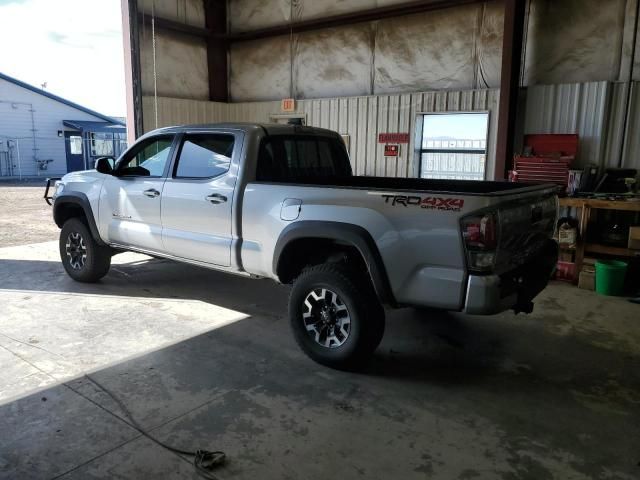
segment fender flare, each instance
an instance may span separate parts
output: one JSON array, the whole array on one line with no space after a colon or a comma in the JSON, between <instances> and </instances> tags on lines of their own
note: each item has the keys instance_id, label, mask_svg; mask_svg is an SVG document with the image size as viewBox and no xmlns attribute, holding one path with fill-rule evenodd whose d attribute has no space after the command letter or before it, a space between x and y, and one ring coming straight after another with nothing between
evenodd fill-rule
<instances>
[{"instance_id":1,"label":"fender flare","mask_svg":"<svg viewBox=\"0 0 640 480\"><path fill-rule=\"evenodd\" d=\"M58 227L62 228L64 222L62 216L63 206L71 204L78 206L83 210L90 231L94 239L99 245L103 246L107 245L100 237L91 205L87 196L81 192L65 192L61 195L56 197L53 206L53 218Z\"/></svg>"},{"instance_id":2,"label":"fender flare","mask_svg":"<svg viewBox=\"0 0 640 480\"><path fill-rule=\"evenodd\" d=\"M282 253L291 242L302 238L336 240L354 246L362 256L366 264L376 292L381 302L385 304L396 305L384 264L378 248L370 233L362 227L342 222L326 221L298 221L287 226L281 233L276 243L272 264L273 272L277 275Z\"/></svg>"}]
</instances>

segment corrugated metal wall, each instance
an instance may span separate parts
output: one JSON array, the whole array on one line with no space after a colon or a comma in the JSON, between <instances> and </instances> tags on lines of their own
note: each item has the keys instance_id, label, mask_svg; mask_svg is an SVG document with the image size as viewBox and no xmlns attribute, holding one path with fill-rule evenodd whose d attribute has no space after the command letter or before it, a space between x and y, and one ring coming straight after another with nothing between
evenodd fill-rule
<instances>
[{"instance_id":1,"label":"corrugated metal wall","mask_svg":"<svg viewBox=\"0 0 640 480\"><path fill-rule=\"evenodd\" d=\"M623 160L621 166L625 168L635 168L640 170L640 82L634 82L632 86L630 99L631 107L629 119L627 140L624 151Z\"/></svg>"},{"instance_id":2,"label":"corrugated metal wall","mask_svg":"<svg viewBox=\"0 0 640 480\"><path fill-rule=\"evenodd\" d=\"M601 166L612 167L622 166L640 169L640 136L636 133L640 127L640 83L634 81L631 98L631 106L627 139L622 160L620 156L626 106L626 93L627 83L593 82L557 85L541 85L528 88L527 95L524 133L577 133L580 137L580 145L576 166L583 166L593 163Z\"/></svg>"},{"instance_id":3,"label":"corrugated metal wall","mask_svg":"<svg viewBox=\"0 0 640 480\"><path fill-rule=\"evenodd\" d=\"M529 87L527 93L525 125L525 134L542 133L579 133L580 143L577 165L586 165L590 163L600 163L604 153L606 123L609 91L612 85L608 82L595 82L557 85L545 85Z\"/></svg>"},{"instance_id":4,"label":"corrugated metal wall","mask_svg":"<svg viewBox=\"0 0 640 480\"><path fill-rule=\"evenodd\" d=\"M331 129L349 137L350 154L354 170L358 175L393 176L417 176L418 166L414 160L414 134L416 115L421 112L458 111L489 111L489 137L487 167L487 176L492 175L495 158L496 128L498 97L498 90L470 90L466 91L446 91L393 95L364 96L298 101L296 107L298 113L304 114L308 125ZM158 98L158 127L174 124L203 123L227 121L272 122L272 115L280 114L280 102L222 103L165 98ZM378 133L410 132L411 144L401 145L399 158L384 157L384 145L377 142ZM145 113L145 132L156 127L153 113L154 103L152 97L143 97L143 106Z\"/></svg>"},{"instance_id":5,"label":"corrugated metal wall","mask_svg":"<svg viewBox=\"0 0 640 480\"><path fill-rule=\"evenodd\" d=\"M623 128L626 111L627 83L617 83L612 86L611 105L609 116L609 134L607 140L607 149L605 153L606 165L613 167L635 168L640 170L640 124L640 82L633 82L630 94L630 106L626 140L623 146Z\"/></svg>"}]
</instances>

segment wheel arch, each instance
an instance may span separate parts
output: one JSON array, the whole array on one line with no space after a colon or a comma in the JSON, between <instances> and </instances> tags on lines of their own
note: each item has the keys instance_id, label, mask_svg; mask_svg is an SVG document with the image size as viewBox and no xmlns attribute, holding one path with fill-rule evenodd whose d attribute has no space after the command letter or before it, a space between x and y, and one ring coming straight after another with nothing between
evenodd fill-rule
<instances>
[{"instance_id":1,"label":"wheel arch","mask_svg":"<svg viewBox=\"0 0 640 480\"><path fill-rule=\"evenodd\" d=\"M288 283L293 280L305 265L298 261L296 256L314 247L321 247L325 253L343 253L351 250L357 253L365 267L381 303L392 305L396 304L383 261L378 248L369 232L362 227L342 222L322 221L300 221L288 225L281 233L277 241L273 257L273 271L282 283Z\"/></svg>"},{"instance_id":2,"label":"wheel arch","mask_svg":"<svg viewBox=\"0 0 640 480\"><path fill-rule=\"evenodd\" d=\"M100 237L91 206L88 198L83 192L69 192L56 197L53 207L53 217L57 226L61 228L68 219L76 217L82 218L89 229L92 236L97 243L102 246L107 246Z\"/></svg>"}]
</instances>

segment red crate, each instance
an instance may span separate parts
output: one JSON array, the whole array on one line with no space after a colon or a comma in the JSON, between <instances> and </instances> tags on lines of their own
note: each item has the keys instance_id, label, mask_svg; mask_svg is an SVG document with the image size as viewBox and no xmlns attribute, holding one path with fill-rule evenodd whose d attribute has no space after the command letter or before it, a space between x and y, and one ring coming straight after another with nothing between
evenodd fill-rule
<instances>
[{"instance_id":1,"label":"red crate","mask_svg":"<svg viewBox=\"0 0 640 480\"><path fill-rule=\"evenodd\" d=\"M579 139L578 134L532 134L524 136L524 145L532 147L532 156L547 157L559 154L562 157L566 157L569 161L574 159L577 154Z\"/></svg>"}]
</instances>

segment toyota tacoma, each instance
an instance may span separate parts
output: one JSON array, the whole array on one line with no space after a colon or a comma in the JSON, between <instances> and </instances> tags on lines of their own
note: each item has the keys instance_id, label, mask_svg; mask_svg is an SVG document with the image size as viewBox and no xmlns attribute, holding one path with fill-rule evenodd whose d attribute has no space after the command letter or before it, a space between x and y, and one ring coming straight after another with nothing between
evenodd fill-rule
<instances>
[{"instance_id":1,"label":"toyota tacoma","mask_svg":"<svg viewBox=\"0 0 640 480\"><path fill-rule=\"evenodd\" d=\"M377 347L384 332L384 307L415 306L484 315L509 310L531 312L534 298L547 284L557 262L557 244L552 240L557 216L557 198L555 186L500 182L354 176L344 141L334 131L294 125L221 124L162 128L144 135L117 159L98 158L94 170L69 173L55 183L55 193L44 197L53 204L53 219L61 229L59 248L63 267L74 280L94 283L108 273L112 256L123 251L133 251L253 278L268 278L291 286L288 317L297 343L315 361L337 368L350 368L368 358Z\"/></svg>"}]
</instances>

